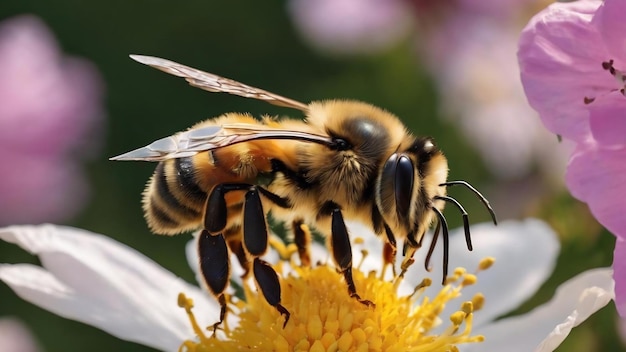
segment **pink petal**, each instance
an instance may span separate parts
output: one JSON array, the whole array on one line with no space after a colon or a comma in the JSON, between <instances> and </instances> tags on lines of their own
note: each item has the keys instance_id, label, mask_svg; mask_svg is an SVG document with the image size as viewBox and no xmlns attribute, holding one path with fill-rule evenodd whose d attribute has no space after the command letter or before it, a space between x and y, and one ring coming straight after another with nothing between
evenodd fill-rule
<instances>
[{"instance_id":1,"label":"pink petal","mask_svg":"<svg viewBox=\"0 0 626 352\"><path fill-rule=\"evenodd\" d=\"M626 317L626 239L618 238L615 245L614 253L613 270L614 270L613 277L615 281L615 297L616 307L621 317Z\"/></svg>"},{"instance_id":2,"label":"pink petal","mask_svg":"<svg viewBox=\"0 0 626 352\"><path fill-rule=\"evenodd\" d=\"M619 92L612 92L612 93L599 98L591 104L589 104L591 132L598 143L604 146L622 146L626 145L626 97Z\"/></svg>"},{"instance_id":3,"label":"pink petal","mask_svg":"<svg viewBox=\"0 0 626 352\"><path fill-rule=\"evenodd\" d=\"M626 21L624 17L626 13L626 1L620 0L605 0L598 10L593 19L593 23L596 27L601 35L611 56L606 59L614 59L617 66L622 70L626 70Z\"/></svg>"},{"instance_id":4,"label":"pink petal","mask_svg":"<svg viewBox=\"0 0 626 352\"><path fill-rule=\"evenodd\" d=\"M626 148L614 149L601 149L598 145L591 143L579 144L568 166L566 177L566 182L572 194L577 198L587 203L595 218L617 237L626 239L626 216L623 215L626 208L626 182L623 181L626 174Z\"/></svg>"},{"instance_id":5,"label":"pink petal","mask_svg":"<svg viewBox=\"0 0 626 352\"><path fill-rule=\"evenodd\" d=\"M288 8L296 26L304 38L319 48L336 53L365 53L379 51L393 44L410 30L411 18L405 2L396 0L318 0L314 1L302 0L290 0Z\"/></svg>"},{"instance_id":6,"label":"pink petal","mask_svg":"<svg viewBox=\"0 0 626 352\"><path fill-rule=\"evenodd\" d=\"M37 352L42 351L33 335L23 323L13 318L0 318L0 351L11 352Z\"/></svg>"},{"instance_id":7,"label":"pink petal","mask_svg":"<svg viewBox=\"0 0 626 352\"><path fill-rule=\"evenodd\" d=\"M580 1L568 3L554 3L532 19L523 31L520 39L518 57L521 69L521 77L529 103L539 112L546 127L555 133L576 141L584 140L589 132L588 115L584 98L591 98L615 88L614 78L602 69L601 63L607 59L608 54L601 37L591 24L592 13L602 2L594 1Z\"/></svg>"},{"instance_id":8,"label":"pink petal","mask_svg":"<svg viewBox=\"0 0 626 352\"><path fill-rule=\"evenodd\" d=\"M95 67L85 60L64 56L52 34L43 22L34 16L21 16L1 22L0 28L0 141L14 149L33 152L43 155L56 155L81 148L93 143L92 128L98 127L102 116L102 84L101 79Z\"/></svg>"},{"instance_id":9,"label":"pink petal","mask_svg":"<svg viewBox=\"0 0 626 352\"><path fill-rule=\"evenodd\" d=\"M52 219L65 220L76 214L84 205L88 197L89 191L84 177L76 162L72 160L52 158L36 155L31 155L0 149L0 158L5 164L12 166L5 168L0 167L2 174L2 182L0 182L0 198L2 205L0 213L0 225L19 224L35 222L40 223Z\"/></svg>"}]
</instances>

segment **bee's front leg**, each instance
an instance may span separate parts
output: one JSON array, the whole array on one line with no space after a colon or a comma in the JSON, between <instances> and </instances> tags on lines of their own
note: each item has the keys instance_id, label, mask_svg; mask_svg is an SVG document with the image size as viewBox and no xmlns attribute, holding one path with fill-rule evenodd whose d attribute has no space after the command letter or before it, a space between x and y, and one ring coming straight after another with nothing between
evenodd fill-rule
<instances>
[{"instance_id":1,"label":"bee's front leg","mask_svg":"<svg viewBox=\"0 0 626 352\"><path fill-rule=\"evenodd\" d=\"M292 222L292 231L294 235L294 241L296 245L301 264L304 267L310 267L311 265L310 247L311 241L311 233L309 227L304 223L302 219L297 219Z\"/></svg>"},{"instance_id":2,"label":"bee's front leg","mask_svg":"<svg viewBox=\"0 0 626 352\"><path fill-rule=\"evenodd\" d=\"M356 299L360 302L368 306L376 306L373 302L361 298L357 293L352 273L352 253L350 239L341 211L338 205L330 202L323 207L330 211L331 219L331 245L334 259L345 279L348 287L348 292L350 296Z\"/></svg>"}]
</instances>

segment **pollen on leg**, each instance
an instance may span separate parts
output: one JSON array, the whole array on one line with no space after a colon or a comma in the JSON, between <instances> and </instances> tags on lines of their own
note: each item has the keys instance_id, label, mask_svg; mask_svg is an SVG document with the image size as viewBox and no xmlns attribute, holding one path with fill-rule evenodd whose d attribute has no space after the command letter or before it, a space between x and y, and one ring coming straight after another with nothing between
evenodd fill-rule
<instances>
[{"instance_id":1,"label":"pollen on leg","mask_svg":"<svg viewBox=\"0 0 626 352\"><path fill-rule=\"evenodd\" d=\"M484 341L484 336L472 335L473 316L485 303L484 295L478 294L460 300L463 288L477 283L477 274L493 264L493 260L485 260L472 274L462 268L457 268L435 296L426 297L425 290L433 282L426 277L409 296L398 295L399 280L381 280L380 275L373 272L366 274L361 272L357 265L354 269L354 281L362 297L376 303L376 307L368 307L351 298L347 292L343 278L334 267L324 264L311 268L297 267L285 275L279 266L275 267L281 279L282 303L292 314L288 323L283 327L284 319L276 309L268 304L254 286L244 286L245 302L241 301L236 313L240 323L231 329L224 328L221 335L213 338L202 335L194 320L190 320L198 337L192 342L187 340L181 347L181 351L202 351L287 350L326 351L330 350L425 351L458 351L458 345ZM447 318L441 317L445 305L458 304L459 309ZM435 333L434 328L444 325L441 333Z\"/></svg>"}]
</instances>

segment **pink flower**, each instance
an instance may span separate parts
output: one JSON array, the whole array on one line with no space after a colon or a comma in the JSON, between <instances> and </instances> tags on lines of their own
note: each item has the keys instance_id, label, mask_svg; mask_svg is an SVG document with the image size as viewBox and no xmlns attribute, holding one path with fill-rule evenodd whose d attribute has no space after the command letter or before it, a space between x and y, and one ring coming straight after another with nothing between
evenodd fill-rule
<instances>
[{"instance_id":1,"label":"pink flower","mask_svg":"<svg viewBox=\"0 0 626 352\"><path fill-rule=\"evenodd\" d=\"M339 54L368 53L378 51L389 47L407 34L411 23L411 17L405 3L401 0L318 0L314 1L302 0L291 0L288 7L296 27L304 38L314 46L326 51Z\"/></svg>"},{"instance_id":2,"label":"pink flower","mask_svg":"<svg viewBox=\"0 0 626 352\"><path fill-rule=\"evenodd\" d=\"M86 199L87 187L76 156L83 156L97 145L98 138L95 132L100 132L102 112L102 83L96 68L90 63L82 59L63 56L52 34L38 18L31 16L22 16L0 22L0 151L2 182L0 186L0 224L64 220L76 213Z\"/></svg>"},{"instance_id":3,"label":"pink flower","mask_svg":"<svg viewBox=\"0 0 626 352\"><path fill-rule=\"evenodd\" d=\"M626 62L626 22L623 17L626 12L626 1L618 0L595 1L588 0L568 3L554 3L533 18L523 32L520 40L518 56L521 68L521 76L529 102L540 114L542 120L549 130L577 143L576 149L569 163L566 176L566 182L573 195L588 204L595 217L617 237L614 259L614 276L616 284L616 303L621 316L626 316L626 249L623 244L626 239L626 217L622 214L626 206L626 99L624 95Z\"/></svg>"},{"instance_id":4,"label":"pink flower","mask_svg":"<svg viewBox=\"0 0 626 352\"><path fill-rule=\"evenodd\" d=\"M41 349L34 337L27 327L19 320L17 318L9 317L0 317L0 351L13 352L39 352Z\"/></svg>"},{"instance_id":5,"label":"pink flower","mask_svg":"<svg viewBox=\"0 0 626 352\"><path fill-rule=\"evenodd\" d=\"M535 0L460 0L454 1L412 0L420 27L424 33L416 45L431 71L440 93L443 116L450 119L465 135L482 157L487 167L498 179L524 183L529 192L524 192L525 200L518 203L527 203L530 197L535 197L542 187L533 176L537 173L548 182L562 184L562 176L569 151L557 148L558 142L543 126L526 100L519 78L519 68L516 55L518 37L523 23L518 19ZM510 212L516 216L520 210L511 208Z\"/></svg>"}]
</instances>

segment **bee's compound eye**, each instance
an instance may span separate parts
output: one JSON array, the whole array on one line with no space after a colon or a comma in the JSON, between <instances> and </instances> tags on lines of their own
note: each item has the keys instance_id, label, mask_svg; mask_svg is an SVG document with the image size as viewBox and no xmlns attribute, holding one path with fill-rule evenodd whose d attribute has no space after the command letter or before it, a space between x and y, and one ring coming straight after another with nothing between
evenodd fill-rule
<instances>
[{"instance_id":1,"label":"bee's compound eye","mask_svg":"<svg viewBox=\"0 0 626 352\"><path fill-rule=\"evenodd\" d=\"M410 158L405 155L401 155L397 160L395 174L395 195L397 212L402 217L407 215L409 211L413 187L414 185L414 167Z\"/></svg>"},{"instance_id":2,"label":"bee's compound eye","mask_svg":"<svg viewBox=\"0 0 626 352\"><path fill-rule=\"evenodd\" d=\"M396 213L399 218L403 219L407 217L410 211L415 181L415 168L413 163L409 157L405 154L393 154L388 159L381 174L379 190L381 199L392 199L395 203ZM384 209L380 210L384 213Z\"/></svg>"},{"instance_id":3,"label":"bee's compound eye","mask_svg":"<svg viewBox=\"0 0 626 352\"><path fill-rule=\"evenodd\" d=\"M341 138L334 138L333 141L335 149L339 151L344 151L350 149L350 144L345 140Z\"/></svg>"}]
</instances>

